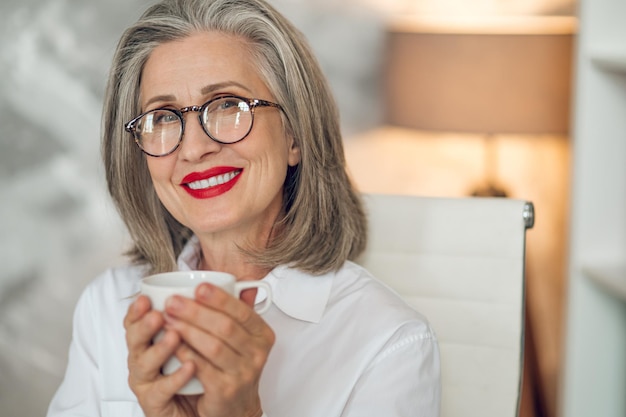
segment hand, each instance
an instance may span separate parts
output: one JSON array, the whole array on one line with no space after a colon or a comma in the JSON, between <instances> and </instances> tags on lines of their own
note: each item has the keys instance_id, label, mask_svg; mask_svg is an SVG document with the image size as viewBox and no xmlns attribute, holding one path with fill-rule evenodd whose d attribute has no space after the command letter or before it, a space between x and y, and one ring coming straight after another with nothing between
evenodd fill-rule
<instances>
[{"instance_id":1,"label":"hand","mask_svg":"<svg viewBox=\"0 0 626 417\"><path fill-rule=\"evenodd\" d=\"M163 338L152 345L152 339L164 326L165 321L162 313L151 309L149 298L141 295L129 308L124 321L128 351L129 384L131 389L137 397L146 417L172 417L193 416L194 412L189 403L181 397L176 396L176 392L181 388L192 378L195 371L193 363L185 362L181 368L171 375L163 376L160 371L163 364L172 356L182 343L177 332L171 330L165 331Z\"/></svg>"},{"instance_id":2,"label":"hand","mask_svg":"<svg viewBox=\"0 0 626 417\"><path fill-rule=\"evenodd\" d=\"M252 300L245 296L247 303L235 298L218 287L208 284L202 284L197 288L195 300L176 296L171 298L166 305L166 329L176 332L184 343L180 344L176 350L176 355L182 363L193 363L196 375L206 391L202 395L186 398L200 417L238 416L245 417L254 417L262 415L260 399L258 393L260 376L275 340L274 332L251 307Z\"/></svg>"}]
</instances>

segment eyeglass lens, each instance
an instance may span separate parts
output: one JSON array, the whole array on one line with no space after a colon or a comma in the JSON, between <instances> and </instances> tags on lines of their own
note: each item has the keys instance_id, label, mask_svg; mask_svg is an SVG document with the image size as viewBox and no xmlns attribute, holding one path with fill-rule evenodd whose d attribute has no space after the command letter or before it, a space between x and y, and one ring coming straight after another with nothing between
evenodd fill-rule
<instances>
[{"instance_id":1,"label":"eyeglass lens","mask_svg":"<svg viewBox=\"0 0 626 417\"><path fill-rule=\"evenodd\" d=\"M252 125L252 112L248 103L240 98L230 97L225 97L208 103L201 110L200 120L204 130L212 139L224 143L234 143L244 138L250 130ZM183 121L179 113L166 109L158 109L147 113L136 122L135 129L136 139L143 150L152 155L165 155L173 151L178 145L182 139L183 131Z\"/></svg>"},{"instance_id":2,"label":"eyeglass lens","mask_svg":"<svg viewBox=\"0 0 626 417\"><path fill-rule=\"evenodd\" d=\"M241 139L248 133L252 123L252 117L251 110L248 103L238 98L224 98L210 103L201 115L202 122L208 134L219 141L227 143L232 143Z\"/></svg>"}]
</instances>

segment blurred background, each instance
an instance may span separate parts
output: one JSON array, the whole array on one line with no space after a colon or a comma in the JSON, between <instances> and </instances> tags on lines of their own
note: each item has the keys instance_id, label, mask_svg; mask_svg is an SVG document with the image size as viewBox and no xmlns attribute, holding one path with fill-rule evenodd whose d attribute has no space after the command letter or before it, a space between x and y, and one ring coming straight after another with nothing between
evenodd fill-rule
<instances>
[{"instance_id":1,"label":"blurred background","mask_svg":"<svg viewBox=\"0 0 626 417\"><path fill-rule=\"evenodd\" d=\"M534 201L538 219L528 235L527 319L522 416L626 416L626 319L624 255L626 251L626 160L626 52L621 41L626 33L619 16L626 16L626 6L615 0L477 0L344 0L269 0L305 33L318 57L339 103L350 172L361 191L443 196L500 195ZM19 2L0 1L0 300L0 416L42 416L65 370L74 304L85 285L105 268L125 261L121 256L129 241L106 194L99 152L101 102L111 56L121 32L152 2L145 0L23 0Z\"/></svg>"}]
</instances>

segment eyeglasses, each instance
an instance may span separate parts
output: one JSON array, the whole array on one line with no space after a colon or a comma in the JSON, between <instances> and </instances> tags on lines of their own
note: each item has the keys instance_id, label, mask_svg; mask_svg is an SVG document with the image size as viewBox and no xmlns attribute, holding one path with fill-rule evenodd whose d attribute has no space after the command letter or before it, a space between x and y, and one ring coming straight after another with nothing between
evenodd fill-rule
<instances>
[{"instance_id":1,"label":"eyeglasses","mask_svg":"<svg viewBox=\"0 0 626 417\"><path fill-rule=\"evenodd\" d=\"M224 144L232 144L245 139L252 129L254 121L254 112L256 107L273 107L283 110L279 104L259 99L251 99L233 95L215 97L200 106L190 106L179 109L161 108L149 111L138 116L125 125L126 131L133 134L136 143L143 152L151 156L158 157L169 155L178 148L183 139L185 124L184 114L190 112L199 112L199 121L205 133L214 141Z\"/></svg>"}]
</instances>

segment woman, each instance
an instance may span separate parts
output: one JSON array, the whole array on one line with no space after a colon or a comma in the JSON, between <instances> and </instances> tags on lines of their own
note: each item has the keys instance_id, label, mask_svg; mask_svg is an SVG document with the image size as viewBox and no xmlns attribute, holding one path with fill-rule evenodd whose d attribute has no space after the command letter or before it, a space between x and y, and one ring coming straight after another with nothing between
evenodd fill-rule
<instances>
[{"instance_id":1,"label":"woman","mask_svg":"<svg viewBox=\"0 0 626 417\"><path fill-rule=\"evenodd\" d=\"M150 8L121 38L111 70L104 110L103 152L109 190L133 238L132 265L106 271L83 292L74 317L74 331L66 376L50 406L48 416L295 416L437 416L439 404L439 362L436 339L426 320L353 262L366 245L366 222L361 203L346 174L337 111L326 82L302 35L264 0L166 0ZM254 312L255 294L246 294L240 301L209 284L198 287L195 299L170 298L164 315L151 309L147 297L129 297L138 292L140 278L149 274L177 269L226 270L241 280L264 280L272 287L273 306L261 317ZM206 391L200 396L180 396L175 393L195 374ZM160 375L161 365L174 354L184 365L171 376ZM166 336L152 345L152 337L164 328Z\"/></svg>"}]
</instances>

